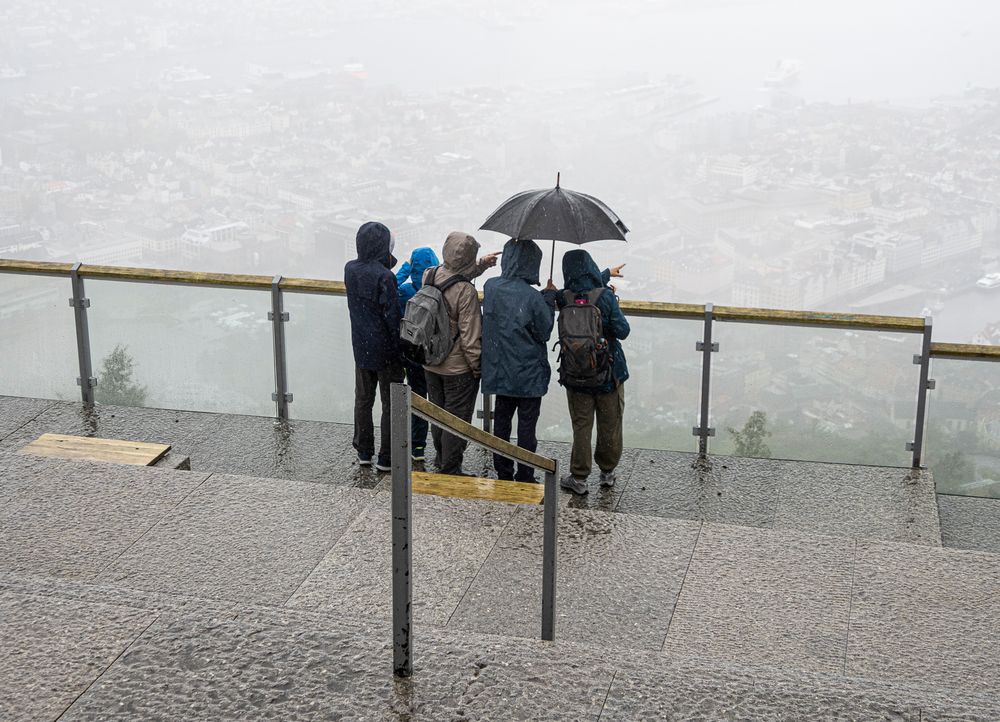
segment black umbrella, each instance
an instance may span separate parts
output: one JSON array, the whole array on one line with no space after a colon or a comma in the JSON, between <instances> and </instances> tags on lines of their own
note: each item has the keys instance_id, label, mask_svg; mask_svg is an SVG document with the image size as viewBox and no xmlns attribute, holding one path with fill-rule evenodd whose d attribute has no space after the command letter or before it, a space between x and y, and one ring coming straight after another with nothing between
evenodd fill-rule
<instances>
[{"instance_id":1,"label":"black umbrella","mask_svg":"<svg viewBox=\"0 0 1000 722\"><path fill-rule=\"evenodd\" d=\"M550 279L554 270L555 241L563 241L579 245L598 240L626 240L625 235L629 229L607 205L593 196L561 188L558 173L556 188L526 191L514 195L499 206L480 228L503 233L515 239L553 240Z\"/></svg>"}]
</instances>

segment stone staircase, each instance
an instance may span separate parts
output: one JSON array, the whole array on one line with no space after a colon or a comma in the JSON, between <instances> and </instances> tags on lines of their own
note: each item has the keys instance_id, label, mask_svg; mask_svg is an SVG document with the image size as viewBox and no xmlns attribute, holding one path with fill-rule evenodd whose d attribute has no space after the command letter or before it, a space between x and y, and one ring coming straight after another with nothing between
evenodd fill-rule
<instances>
[{"instance_id":1,"label":"stone staircase","mask_svg":"<svg viewBox=\"0 0 1000 722\"><path fill-rule=\"evenodd\" d=\"M766 463L778 477L785 462L734 460L700 477L675 458L633 451L630 478L610 496L593 495L584 509L569 495L561 496L556 643L540 642L541 509L507 504L424 496L414 497L414 678L400 681L391 676L389 499L384 482L326 484L194 470L190 472L41 459L11 454L0 450L0 681L0 719L198 718L365 719L871 719L916 720L1000 719L1000 555L939 547L936 508L926 508L926 478L903 479L899 471L812 464L800 490L766 491ZM658 507L695 502L701 518L672 518L620 509L633 484L658 487ZM846 498L851 519L829 519L829 511ZM794 501L805 506L798 520L785 511Z\"/></svg>"}]
</instances>

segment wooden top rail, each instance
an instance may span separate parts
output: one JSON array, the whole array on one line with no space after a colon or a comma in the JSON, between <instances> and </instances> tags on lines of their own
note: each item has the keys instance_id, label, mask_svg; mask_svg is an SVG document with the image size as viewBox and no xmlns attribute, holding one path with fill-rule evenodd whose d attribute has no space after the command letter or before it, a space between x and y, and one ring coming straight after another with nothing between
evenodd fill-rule
<instances>
[{"instance_id":1,"label":"wooden top rail","mask_svg":"<svg viewBox=\"0 0 1000 722\"><path fill-rule=\"evenodd\" d=\"M723 321L770 324L853 329L875 331L889 331L905 333L922 333L924 329L924 319L920 317L909 317L835 313L811 311L792 311L786 310L716 306L713 311L714 318Z\"/></svg>"},{"instance_id":2,"label":"wooden top rail","mask_svg":"<svg viewBox=\"0 0 1000 722\"><path fill-rule=\"evenodd\" d=\"M984 361L1000 361L1000 346L947 343L932 343L930 352L931 358Z\"/></svg>"},{"instance_id":3,"label":"wooden top rail","mask_svg":"<svg viewBox=\"0 0 1000 722\"><path fill-rule=\"evenodd\" d=\"M411 398L412 408L415 413L430 422L434 423L490 450L546 472L554 473L556 469L556 461L528 451L508 442L504 441L444 410L419 395L413 394Z\"/></svg>"}]
</instances>

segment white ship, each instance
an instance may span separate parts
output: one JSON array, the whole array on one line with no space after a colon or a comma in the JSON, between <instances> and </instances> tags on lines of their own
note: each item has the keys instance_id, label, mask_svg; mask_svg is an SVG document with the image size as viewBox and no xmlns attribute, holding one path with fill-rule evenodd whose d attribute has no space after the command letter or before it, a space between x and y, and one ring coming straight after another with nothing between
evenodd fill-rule
<instances>
[{"instance_id":1,"label":"white ship","mask_svg":"<svg viewBox=\"0 0 1000 722\"><path fill-rule=\"evenodd\" d=\"M801 71L802 65L801 61L793 59L781 59L777 63L773 71L766 75L763 81L765 88L774 88L783 87L791 84L798 80Z\"/></svg>"},{"instance_id":2,"label":"white ship","mask_svg":"<svg viewBox=\"0 0 1000 722\"><path fill-rule=\"evenodd\" d=\"M209 80L212 77L202 73L195 68L183 66L176 66L165 70L160 75L160 80L164 82L175 83L189 82Z\"/></svg>"},{"instance_id":3,"label":"white ship","mask_svg":"<svg viewBox=\"0 0 1000 722\"><path fill-rule=\"evenodd\" d=\"M18 79L26 77L26 73L23 69L15 68L8 65L0 66L0 80L14 79Z\"/></svg>"},{"instance_id":4,"label":"white ship","mask_svg":"<svg viewBox=\"0 0 1000 722\"><path fill-rule=\"evenodd\" d=\"M976 285L978 289L992 290L1000 287L1000 273L990 273L977 280Z\"/></svg>"}]
</instances>

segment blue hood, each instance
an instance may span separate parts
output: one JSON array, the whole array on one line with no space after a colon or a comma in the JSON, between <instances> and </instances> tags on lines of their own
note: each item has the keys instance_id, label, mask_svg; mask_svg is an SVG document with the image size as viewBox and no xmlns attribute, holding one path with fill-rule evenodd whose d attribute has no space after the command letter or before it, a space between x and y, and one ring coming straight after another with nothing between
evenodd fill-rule
<instances>
[{"instance_id":1,"label":"blue hood","mask_svg":"<svg viewBox=\"0 0 1000 722\"><path fill-rule=\"evenodd\" d=\"M409 262L409 279L415 290L421 289L423 276L427 269L440 265L440 262L435 252L429 247L420 247L413 250Z\"/></svg>"},{"instance_id":2,"label":"blue hood","mask_svg":"<svg viewBox=\"0 0 1000 722\"><path fill-rule=\"evenodd\" d=\"M359 261L375 261L386 264L391 254L391 235L389 229L380 222L366 222L359 229L356 236L356 245Z\"/></svg>"},{"instance_id":3,"label":"blue hood","mask_svg":"<svg viewBox=\"0 0 1000 722\"><path fill-rule=\"evenodd\" d=\"M565 288L575 292L588 291L592 289L604 287L604 283L601 271L588 253L580 248L566 253L562 260L562 267Z\"/></svg>"},{"instance_id":4,"label":"blue hood","mask_svg":"<svg viewBox=\"0 0 1000 722\"><path fill-rule=\"evenodd\" d=\"M505 244L501 260L501 277L508 279L520 279L532 285L540 285L539 275L540 267L543 254L541 250L533 240L519 240L511 239Z\"/></svg>"}]
</instances>

